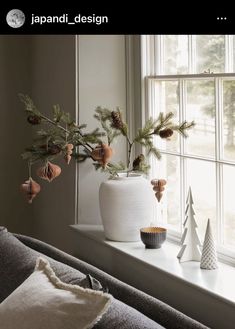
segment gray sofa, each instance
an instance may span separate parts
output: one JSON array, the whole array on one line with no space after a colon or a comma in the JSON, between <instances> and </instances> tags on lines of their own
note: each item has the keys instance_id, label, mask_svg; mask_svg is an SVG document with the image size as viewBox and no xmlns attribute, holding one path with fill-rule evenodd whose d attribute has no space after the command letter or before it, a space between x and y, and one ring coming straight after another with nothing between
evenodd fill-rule
<instances>
[{"instance_id":1,"label":"gray sofa","mask_svg":"<svg viewBox=\"0 0 235 329\"><path fill-rule=\"evenodd\" d=\"M162 302L120 281L91 265L55 248L43 242L30 237L25 236L8 232L6 228L0 227L0 303L17 288L33 271L35 266L35 262L39 255L47 258L54 270L61 280L67 283L78 284L84 287L89 287L93 289L106 290L115 297L112 302L110 307L98 323L93 327L96 329L158 329L162 328L177 329L188 329L192 328L204 329L208 328L174 309Z\"/></svg>"}]
</instances>

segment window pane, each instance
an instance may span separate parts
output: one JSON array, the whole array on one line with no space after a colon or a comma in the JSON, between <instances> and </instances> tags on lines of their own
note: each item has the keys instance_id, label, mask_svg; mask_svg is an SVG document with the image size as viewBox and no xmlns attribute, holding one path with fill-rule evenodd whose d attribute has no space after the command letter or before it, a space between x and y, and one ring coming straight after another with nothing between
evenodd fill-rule
<instances>
[{"instance_id":1,"label":"window pane","mask_svg":"<svg viewBox=\"0 0 235 329\"><path fill-rule=\"evenodd\" d=\"M161 202L157 204L157 213L159 218L157 218L158 223L163 222L168 224L170 228L176 231L181 232L181 227L180 204L180 164L179 157L175 156L165 155L163 153L161 160L158 162L156 171L157 175L152 173L152 177L161 178L166 178L167 182L165 190L163 193L163 197Z\"/></svg>"},{"instance_id":2,"label":"window pane","mask_svg":"<svg viewBox=\"0 0 235 329\"><path fill-rule=\"evenodd\" d=\"M224 231L225 245L229 245L230 249L232 246L235 250L235 201L234 197L235 175L235 167L227 165L223 165L223 171L224 187L223 185L224 193Z\"/></svg>"},{"instance_id":3,"label":"window pane","mask_svg":"<svg viewBox=\"0 0 235 329\"><path fill-rule=\"evenodd\" d=\"M164 51L164 55L163 74L169 75L172 74L187 74L188 72L188 36L186 35L165 35L163 37Z\"/></svg>"},{"instance_id":4,"label":"window pane","mask_svg":"<svg viewBox=\"0 0 235 329\"><path fill-rule=\"evenodd\" d=\"M196 73L202 73L209 70L214 73L220 73L225 72L225 35L196 35Z\"/></svg>"},{"instance_id":5,"label":"window pane","mask_svg":"<svg viewBox=\"0 0 235 329\"><path fill-rule=\"evenodd\" d=\"M186 106L186 120L189 121L195 120L196 125L193 129L189 131L189 137L186 141L186 147L187 153L198 155L213 157L215 156L215 92L214 81L205 79L203 80L191 81L187 81L186 84L187 99Z\"/></svg>"},{"instance_id":6,"label":"window pane","mask_svg":"<svg viewBox=\"0 0 235 329\"><path fill-rule=\"evenodd\" d=\"M206 227L207 221L210 217L214 236L216 236L216 185L215 166L213 163L204 161L198 160L187 159L186 163L187 171L187 186L191 186L194 203L193 207L195 211L195 218L198 225L198 231L202 244L204 238Z\"/></svg>"},{"instance_id":7,"label":"window pane","mask_svg":"<svg viewBox=\"0 0 235 329\"><path fill-rule=\"evenodd\" d=\"M156 81L155 86L155 105L153 110L151 114L154 118L157 118L160 112L166 113L169 112L174 112L174 120L177 124L179 121L179 86L178 81ZM154 141L157 146L158 147L163 150L174 151L179 151L179 136L176 132L169 140L159 138L159 136L154 138Z\"/></svg>"},{"instance_id":8,"label":"window pane","mask_svg":"<svg viewBox=\"0 0 235 329\"><path fill-rule=\"evenodd\" d=\"M235 72L235 34L233 37L232 35L233 45L233 68L232 72Z\"/></svg>"},{"instance_id":9,"label":"window pane","mask_svg":"<svg viewBox=\"0 0 235 329\"><path fill-rule=\"evenodd\" d=\"M223 82L223 104L224 108L223 115L223 127L224 149L224 158L231 161L235 161L235 141L234 137L235 133L235 80L228 80Z\"/></svg>"}]
</instances>

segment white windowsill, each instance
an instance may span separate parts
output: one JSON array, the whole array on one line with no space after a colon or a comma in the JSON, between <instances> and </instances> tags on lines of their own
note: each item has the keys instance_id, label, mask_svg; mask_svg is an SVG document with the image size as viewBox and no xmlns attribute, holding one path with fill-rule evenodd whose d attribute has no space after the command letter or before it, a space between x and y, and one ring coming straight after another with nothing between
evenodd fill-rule
<instances>
[{"instance_id":1,"label":"white windowsill","mask_svg":"<svg viewBox=\"0 0 235 329\"><path fill-rule=\"evenodd\" d=\"M96 241L104 245L109 248L112 248L118 251L126 257L130 257L137 261L150 266L153 271L162 271L175 278L185 282L185 284L193 286L215 297L235 306L235 286L234 282L235 276L235 267L223 263L219 263L219 268L216 270L201 270L199 262L191 262L179 263L177 256L179 250L179 246L167 241L163 244L161 249L146 249L141 241L139 242L118 242L106 240L104 234L102 225L71 225L71 228L79 233Z\"/></svg>"}]
</instances>

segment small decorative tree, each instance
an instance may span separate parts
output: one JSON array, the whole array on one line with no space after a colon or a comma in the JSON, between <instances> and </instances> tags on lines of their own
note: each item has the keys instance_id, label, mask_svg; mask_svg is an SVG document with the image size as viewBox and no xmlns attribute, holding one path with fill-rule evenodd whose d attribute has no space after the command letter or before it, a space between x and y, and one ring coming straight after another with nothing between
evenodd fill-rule
<instances>
[{"instance_id":1,"label":"small decorative tree","mask_svg":"<svg viewBox=\"0 0 235 329\"><path fill-rule=\"evenodd\" d=\"M218 267L217 261L217 257L215 243L212 232L210 221L210 219L208 219L206 231L204 240L202 254L200 266L203 269L211 270L213 269L217 269Z\"/></svg>"},{"instance_id":2,"label":"small decorative tree","mask_svg":"<svg viewBox=\"0 0 235 329\"><path fill-rule=\"evenodd\" d=\"M182 245L181 249L177 256L179 258L180 262L191 261L200 261L201 257L201 253L199 247L201 245L197 232L196 227L197 229L197 224L194 217L195 213L193 207L193 199L191 189L189 186L189 190L186 202L186 210L185 212L186 218L183 225L184 225L184 230L181 241Z\"/></svg>"}]
</instances>

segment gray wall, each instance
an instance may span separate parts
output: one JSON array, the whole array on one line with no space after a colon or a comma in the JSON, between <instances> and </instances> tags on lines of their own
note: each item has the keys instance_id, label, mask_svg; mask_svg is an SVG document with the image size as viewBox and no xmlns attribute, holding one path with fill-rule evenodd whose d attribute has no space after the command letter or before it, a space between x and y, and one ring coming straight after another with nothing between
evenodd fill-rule
<instances>
[{"instance_id":1,"label":"gray wall","mask_svg":"<svg viewBox=\"0 0 235 329\"><path fill-rule=\"evenodd\" d=\"M28 178L27 167L22 160L20 155L24 149L28 142L28 137L31 133L31 128L26 122L23 107L18 97L18 93L31 93L31 36L0 36L0 131L0 143L1 147L0 166L0 206L1 212L0 225L6 226L12 231L31 234L34 220L32 207L29 207L19 189L21 183Z\"/></svg>"},{"instance_id":2,"label":"gray wall","mask_svg":"<svg viewBox=\"0 0 235 329\"><path fill-rule=\"evenodd\" d=\"M32 76L31 80L32 86L32 97L39 109L45 114L51 116L53 104L59 104L64 111L71 113L71 116L75 116L75 78L76 74L75 67L75 36L61 36L57 35L51 36L34 36L32 42ZM62 158L61 162L55 162L60 165L62 169L62 174L51 183L37 179L41 186L42 190L34 201L33 206L34 214L33 219L34 223L33 232L34 236L61 248L67 250L71 250L71 242L68 225L74 222L74 216L75 200L74 196L75 182L75 167L74 162L68 166Z\"/></svg>"},{"instance_id":3,"label":"gray wall","mask_svg":"<svg viewBox=\"0 0 235 329\"><path fill-rule=\"evenodd\" d=\"M44 182L34 174L34 179L40 184L42 189L32 205L28 205L23 196L19 191L19 185L28 177L27 163L22 160L20 155L26 146L32 144L32 133L33 127L27 124L23 111L23 107L16 95L20 92L30 94L41 112L49 115L53 104L59 104L64 111L69 111L75 118L76 110L76 48L75 36L48 35L36 36L0 36L0 66L1 76L0 83L1 127L0 131L2 150L0 165L0 181L1 215L0 225L5 225L12 231L28 234L37 238L41 239L67 251L73 251L73 242L70 237L69 224L75 223L75 162L68 165L61 161L62 173L58 178L51 183ZM94 108L99 105L114 108L118 106L125 110L126 106L125 67L125 47L124 36L91 36L80 36L78 52L79 56L79 122L88 123L88 128L93 129L97 124L93 118ZM103 174L96 173L90 160L79 167L79 205L77 222L94 223L100 222L98 202L98 190L101 180L106 178ZM115 158L124 159L126 155L126 148L124 141L115 145Z\"/></svg>"}]
</instances>

